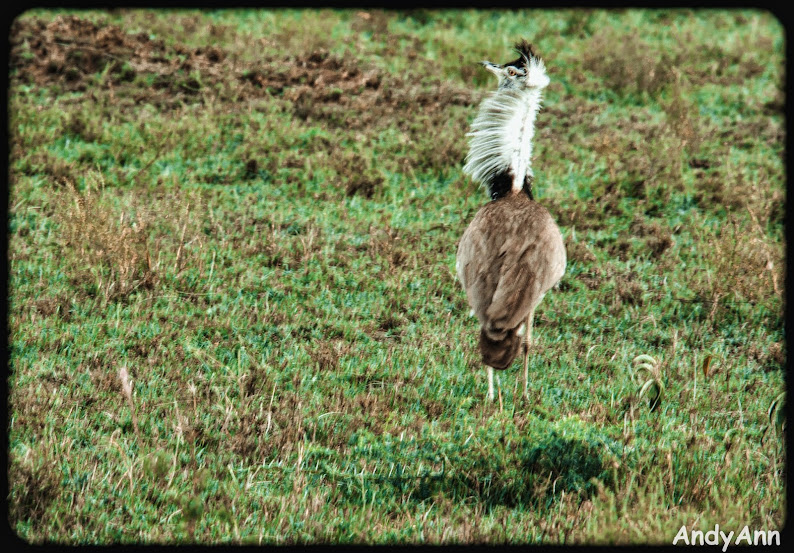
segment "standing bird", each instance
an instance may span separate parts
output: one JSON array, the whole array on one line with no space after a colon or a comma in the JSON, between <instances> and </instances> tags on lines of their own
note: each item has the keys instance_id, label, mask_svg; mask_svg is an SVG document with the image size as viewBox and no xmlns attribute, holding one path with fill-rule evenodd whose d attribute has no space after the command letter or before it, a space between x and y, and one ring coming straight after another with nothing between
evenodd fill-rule
<instances>
[{"instance_id":1,"label":"standing bird","mask_svg":"<svg viewBox=\"0 0 794 553\"><path fill-rule=\"evenodd\" d=\"M561 233L548 211L533 199L530 161L535 118L540 107L542 90L550 83L542 60L536 56L531 45L524 40L515 45L519 59L501 66L484 60L481 64L498 78L498 87L482 103L469 133L470 147L463 171L487 188L491 201L480 209L464 233L458 248L456 269L470 305L481 325L479 347L488 375L488 399L494 400L493 370L506 370L515 359L524 335L524 396L528 389L528 360L534 312L547 291L561 279L566 267L566 253Z\"/></svg>"}]
</instances>

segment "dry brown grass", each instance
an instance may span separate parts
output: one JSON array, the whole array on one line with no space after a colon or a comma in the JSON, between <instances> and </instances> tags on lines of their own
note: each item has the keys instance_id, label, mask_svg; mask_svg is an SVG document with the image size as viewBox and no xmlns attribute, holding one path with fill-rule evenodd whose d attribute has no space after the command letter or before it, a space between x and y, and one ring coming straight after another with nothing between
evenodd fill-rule
<instances>
[{"instance_id":1,"label":"dry brown grass","mask_svg":"<svg viewBox=\"0 0 794 553\"><path fill-rule=\"evenodd\" d=\"M9 470L8 475L9 481L19 483L20 492L13 502L9 502L9 520L13 521L31 517L35 519L42 517L50 505L60 494L60 479L56 461L51 452L51 445L48 441L27 450L25 454L21 456L11 455L9 459Z\"/></svg>"},{"instance_id":2,"label":"dry brown grass","mask_svg":"<svg viewBox=\"0 0 794 553\"><path fill-rule=\"evenodd\" d=\"M708 311L708 318L712 320L720 313L720 309L736 303L746 302L751 304L764 303L774 299L783 300L784 267L782 250L771 245L767 236L762 233L759 225L742 225L737 216L729 215L727 223L712 233L704 242L707 246L700 251L703 265L714 269L693 274L691 287L706 304Z\"/></svg>"},{"instance_id":3,"label":"dry brown grass","mask_svg":"<svg viewBox=\"0 0 794 553\"><path fill-rule=\"evenodd\" d=\"M56 192L54 220L59 225L62 243L74 253L65 257L73 282L82 284L89 294L99 297L104 303L127 296L139 289L152 290L158 286L164 275L175 277L186 267L198 263L200 271L206 271L205 262L194 259L203 246L200 220L195 218L195 212L201 210L200 200L166 196L162 194L160 200L144 205L138 200L135 192L121 193L115 190L118 201L112 201L113 191L105 189L102 174L90 172L86 176L86 184L84 190L78 190L73 181L67 178L61 179L62 188Z\"/></svg>"},{"instance_id":4,"label":"dry brown grass","mask_svg":"<svg viewBox=\"0 0 794 553\"><path fill-rule=\"evenodd\" d=\"M702 131L699 124L699 118L696 105L686 99L683 91L692 87L681 81L687 78L682 76L681 72L671 68L669 74L672 78L670 89L670 96L668 100L660 102L662 107L665 112L669 126L678 140L675 146L679 159L684 151L692 155L697 154L703 141Z\"/></svg>"},{"instance_id":5,"label":"dry brown grass","mask_svg":"<svg viewBox=\"0 0 794 553\"><path fill-rule=\"evenodd\" d=\"M712 260L716 269L711 291L713 298L734 296L738 299L754 303L767 301L773 298L783 301L785 274L784 250L777 236L769 232L778 224L777 216L784 202L782 195L769 181L765 171L759 171L754 178L749 177L745 168L739 167L728 159L724 172L724 192L733 198L733 207L729 211L727 222L708 240L711 247L707 253L707 263Z\"/></svg>"},{"instance_id":6,"label":"dry brown grass","mask_svg":"<svg viewBox=\"0 0 794 553\"><path fill-rule=\"evenodd\" d=\"M591 37L583 59L584 66L603 79L605 85L621 93L643 92L653 94L657 92L670 81L669 61L665 54L654 49L642 40L638 33L624 34L612 28L602 28Z\"/></svg>"},{"instance_id":7,"label":"dry brown grass","mask_svg":"<svg viewBox=\"0 0 794 553\"><path fill-rule=\"evenodd\" d=\"M78 191L70 179L62 180L72 201L63 196L60 203L66 203L65 209L59 213L62 233L67 245L75 249L83 266L88 268L97 280L97 289L106 300L126 295L140 287L152 286L156 282L157 272L150 251L148 235L149 220L144 211L138 211L134 217L124 212L119 213L97 201L104 185L103 177L99 173L90 175L84 192Z\"/></svg>"}]
</instances>

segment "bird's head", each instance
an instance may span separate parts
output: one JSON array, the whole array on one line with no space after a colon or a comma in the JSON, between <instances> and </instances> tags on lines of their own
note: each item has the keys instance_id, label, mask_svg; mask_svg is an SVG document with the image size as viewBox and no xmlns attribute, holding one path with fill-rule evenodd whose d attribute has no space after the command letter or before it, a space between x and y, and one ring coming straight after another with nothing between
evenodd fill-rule
<instances>
[{"instance_id":1,"label":"bird's head","mask_svg":"<svg viewBox=\"0 0 794 553\"><path fill-rule=\"evenodd\" d=\"M549 83L549 79L546 73L544 63L535 53L531 44L523 40L515 45L515 49L519 54L519 58L511 62L501 65L488 61L482 61L481 64L498 78L498 89L544 89Z\"/></svg>"}]
</instances>

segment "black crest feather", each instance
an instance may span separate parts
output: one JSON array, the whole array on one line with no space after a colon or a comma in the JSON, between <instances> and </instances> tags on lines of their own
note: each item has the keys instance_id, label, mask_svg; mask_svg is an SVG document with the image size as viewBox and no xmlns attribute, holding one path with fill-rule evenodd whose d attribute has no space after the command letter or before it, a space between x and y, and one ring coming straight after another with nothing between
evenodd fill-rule
<instances>
[{"instance_id":1,"label":"black crest feather","mask_svg":"<svg viewBox=\"0 0 794 553\"><path fill-rule=\"evenodd\" d=\"M537 57L533 46L526 39L522 39L514 45L516 51L520 56L519 58L504 65L511 66L520 68L525 66L526 60L530 60Z\"/></svg>"},{"instance_id":2,"label":"black crest feather","mask_svg":"<svg viewBox=\"0 0 794 553\"><path fill-rule=\"evenodd\" d=\"M515 50L520 54L530 59L537 57L537 56L531 43L529 43L525 38L515 44Z\"/></svg>"}]
</instances>

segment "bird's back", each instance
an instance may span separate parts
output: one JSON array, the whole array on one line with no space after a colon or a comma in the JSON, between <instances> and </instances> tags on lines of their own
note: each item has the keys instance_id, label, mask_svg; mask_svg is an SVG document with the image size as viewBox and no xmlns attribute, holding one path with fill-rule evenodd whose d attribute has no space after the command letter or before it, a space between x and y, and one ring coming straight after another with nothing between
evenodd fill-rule
<instances>
[{"instance_id":1,"label":"bird's back","mask_svg":"<svg viewBox=\"0 0 794 553\"><path fill-rule=\"evenodd\" d=\"M487 365L505 369L511 363L518 351L519 339L517 335L518 328L541 300L546 292L561 279L566 265L566 253L561 233L548 211L522 193L516 193L489 203L480 209L464 233L457 251L457 274L466 292L468 301L482 325L480 347Z\"/></svg>"}]
</instances>

